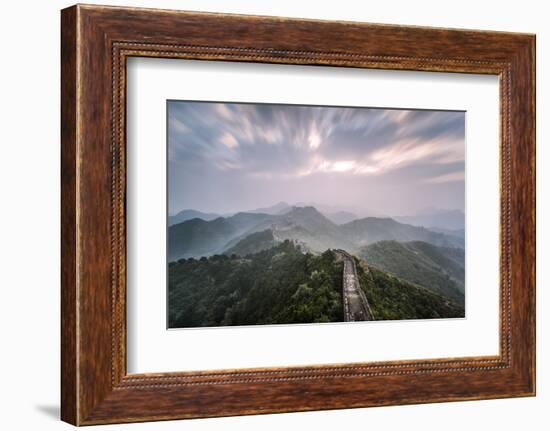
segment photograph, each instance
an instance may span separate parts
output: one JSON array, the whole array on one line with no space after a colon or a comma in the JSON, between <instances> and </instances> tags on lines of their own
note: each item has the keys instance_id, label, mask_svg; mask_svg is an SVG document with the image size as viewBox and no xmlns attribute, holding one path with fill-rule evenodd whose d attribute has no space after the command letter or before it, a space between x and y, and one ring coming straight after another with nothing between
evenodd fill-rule
<instances>
[{"instance_id":1,"label":"photograph","mask_svg":"<svg viewBox=\"0 0 550 431\"><path fill-rule=\"evenodd\" d=\"M545 422L549 399L539 389L550 382L543 372L546 308L536 291L544 281L544 231L547 193L537 202L537 185L550 183L536 140L548 122L536 123L536 114L546 119L545 96L535 89L547 86L543 53L550 51L550 31L541 3L529 1L496 10L500 3L463 2L451 12L432 0L424 8L406 1L361 3L249 2L251 6L196 2L178 10L161 2L115 4L33 4L11 3L5 8L9 65L4 98L12 114L0 132L7 130L5 164L7 255L5 291L16 295L2 313L10 354L5 355L10 404L5 429L59 429L63 427L119 424L120 428L254 430L359 428L440 430L442 422L451 431L479 427L480 417L503 431Z\"/></svg>"},{"instance_id":2,"label":"photograph","mask_svg":"<svg viewBox=\"0 0 550 431\"><path fill-rule=\"evenodd\" d=\"M456 111L167 100L167 256L167 328L182 328L425 319L465 318L465 111Z\"/></svg>"}]
</instances>

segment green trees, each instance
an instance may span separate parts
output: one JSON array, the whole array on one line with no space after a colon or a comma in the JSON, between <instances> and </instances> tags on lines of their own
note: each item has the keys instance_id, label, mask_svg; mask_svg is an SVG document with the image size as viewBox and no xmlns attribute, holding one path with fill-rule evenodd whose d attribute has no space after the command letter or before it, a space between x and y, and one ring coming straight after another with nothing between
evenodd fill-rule
<instances>
[{"instance_id":1,"label":"green trees","mask_svg":"<svg viewBox=\"0 0 550 431\"><path fill-rule=\"evenodd\" d=\"M343 321L342 289L342 277L343 263L337 261L335 253L329 250L320 255L304 252L295 242L287 240L266 250L244 256L215 255L198 259L182 259L169 265L169 328L240 325L339 322ZM360 286L365 292L376 320L418 319L464 317L464 308L449 298L398 278L355 257Z\"/></svg>"},{"instance_id":2,"label":"green trees","mask_svg":"<svg viewBox=\"0 0 550 431\"><path fill-rule=\"evenodd\" d=\"M336 262L333 254L329 250L320 256L302 252L299 246L290 241L286 241L274 247L245 257L215 255L204 259L184 259L169 265L169 327L182 327L298 323L342 321L341 287L341 264Z\"/></svg>"},{"instance_id":3,"label":"green trees","mask_svg":"<svg viewBox=\"0 0 550 431\"><path fill-rule=\"evenodd\" d=\"M363 258L371 265L395 275L401 279L425 288L450 299L459 306L464 306L464 249L440 247L421 241L406 242L388 241L380 241L358 250L358 255Z\"/></svg>"},{"instance_id":4,"label":"green trees","mask_svg":"<svg viewBox=\"0 0 550 431\"><path fill-rule=\"evenodd\" d=\"M454 303L450 299L427 290L421 287L411 284L369 265L367 272L356 258L358 276L362 290L364 290L376 320L424 319L437 318L456 318L465 316L463 307Z\"/></svg>"}]
</instances>

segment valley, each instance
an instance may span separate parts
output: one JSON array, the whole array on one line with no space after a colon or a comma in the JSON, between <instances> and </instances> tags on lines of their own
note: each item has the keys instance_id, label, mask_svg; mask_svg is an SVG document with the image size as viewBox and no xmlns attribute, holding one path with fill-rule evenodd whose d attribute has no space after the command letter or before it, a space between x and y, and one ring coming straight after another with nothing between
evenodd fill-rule
<instances>
[{"instance_id":1,"label":"valley","mask_svg":"<svg viewBox=\"0 0 550 431\"><path fill-rule=\"evenodd\" d=\"M170 226L168 232L168 260L172 261L184 258L206 256L231 253L248 243L251 248L255 242L251 235L270 230L275 241L289 239L298 241L311 251L322 252L331 248L341 248L353 253L370 244L383 240L406 241L423 241L440 247L464 248L464 237L433 231L423 227L400 223L388 217L369 217L357 219L340 225L333 222L314 207L292 207L281 214L273 214L254 212L240 212L227 217L218 217L212 220L206 220L195 218Z\"/></svg>"},{"instance_id":2,"label":"valley","mask_svg":"<svg viewBox=\"0 0 550 431\"><path fill-rule=\"evenodd\" d=\"M196 217L171 225L168 230L169 280L169 327L181 327L338 322L368 320L390 320L464 317L464 236L445 229L434 230L399 222L389 217L368 217L351 220L352 213L339 214L340 225L312 206L297 207L278 204L260 211L240 212L225 217L219 216L209 220Z\"/></svg>"}]
</instances>

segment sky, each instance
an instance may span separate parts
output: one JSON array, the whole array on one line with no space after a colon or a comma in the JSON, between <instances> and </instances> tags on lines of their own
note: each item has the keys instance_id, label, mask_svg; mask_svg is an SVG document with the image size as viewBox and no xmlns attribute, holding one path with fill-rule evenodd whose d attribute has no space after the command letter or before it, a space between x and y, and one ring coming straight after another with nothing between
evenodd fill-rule
<instances>
[{"instance_id":1,"label":"sky","mask_svg":"<svg viewBox=\"0 0 550 431\"><path fill-rule=\"evenodd\" d=\"M465 112L445 111L234 103L183 101L168 101L168 210L171 215L186 208L223 214L270 206L282 201L291 204L315 204L339 210L352 211L359 215L412 215L430 208L465 210Z\"/></svg>"}]
</instances>

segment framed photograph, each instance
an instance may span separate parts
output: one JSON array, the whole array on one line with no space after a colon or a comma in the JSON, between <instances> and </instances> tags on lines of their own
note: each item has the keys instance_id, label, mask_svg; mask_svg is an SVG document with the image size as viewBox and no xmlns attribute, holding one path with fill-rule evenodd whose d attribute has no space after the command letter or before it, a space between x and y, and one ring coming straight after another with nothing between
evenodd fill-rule
<instances>
[{"instance_id":1,"label":"framed photograph","mask_svg":"<svg viewBox=\"0 0 550 431\"><path fill-rule=\"evenodd\" d=\"M535 395L535 35L80 5L62 10L62 347L62 420L82 425L528 396Z\"/></svg>"},{"instance_id":2,"label":"framed photograph","mask_svg":"<svg viewBox=\"0 0 550 431\"><path fill-rule=\"evenodd\" d=\"M168 215L168 299L168 329L269 324L322 323L465 317L464 190L465 112L322 106L283 105L169 100L167 105L168 127ZM422 209L444 205L454 208L447 211ZM420 212L419 216L390 217L386 214L403 214ZM397 192L400 199L388 194L388 189Z\"/></svg>"}]
</instances>

